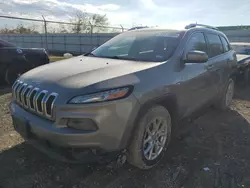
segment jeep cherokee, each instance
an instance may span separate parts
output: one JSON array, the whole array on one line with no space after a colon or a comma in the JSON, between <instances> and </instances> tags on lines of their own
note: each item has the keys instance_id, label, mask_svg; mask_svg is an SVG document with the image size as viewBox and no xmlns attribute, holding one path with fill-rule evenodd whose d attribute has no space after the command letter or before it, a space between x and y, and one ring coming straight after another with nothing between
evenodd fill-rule
<instances>
[{"instance_id":1,"label":"jeep cherokee","mask_svg":"<svg viewBox=\"0 0 250 188\"><path fill-rule=\"evenodd\" d=\"M36 68L22 75L13 85L13 98L10 104L10 109L15 129L27 140L37 144L41 143L37 148L47 152L52 150L69 159L79 159L85 155L77 155L77 150L80 154L85 150L95 155L121 151L125 151L128 162L137 167L143 169L151 168L159 162L168 146L175 122L189 116L196 111L208 104L214 105L221 109L226 109L232 101L234 90L234 75L236 68L236 54L232 49L226 36L215 28L208 26L195 24L191 24L183 30L172 30L149 28L136 29L121 33L91 52L87 54Z\"/></svg>"}]
</instances>

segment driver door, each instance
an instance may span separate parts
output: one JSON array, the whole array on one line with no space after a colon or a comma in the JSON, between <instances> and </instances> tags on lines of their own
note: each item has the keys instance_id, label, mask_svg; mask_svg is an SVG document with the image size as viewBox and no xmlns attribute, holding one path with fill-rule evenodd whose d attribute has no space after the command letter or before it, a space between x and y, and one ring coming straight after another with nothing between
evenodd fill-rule
<instances>
[{"instance_id":1,"label":"driver door","mask_svg":"<svg viewBox=\"0 0 250 188\"><path fill-rule=\"evenodd\" d=\"M180 95L179 101L180 101L182 108L182 113L183 117L188 116L194 112L202 107L210 100L213 88L212 81L209 73L207 69L208 62L199 63L195 63L189 62L190 63L185 63L183 68L180 72L180 78L181 82L180 87L182 91L179 95ZM190 37L184 48L184 58L188 52L196 50L198 51L202 51L207 53L207 45L204 34L201 32L194 32Z\"/></svg>"}]
</instances>

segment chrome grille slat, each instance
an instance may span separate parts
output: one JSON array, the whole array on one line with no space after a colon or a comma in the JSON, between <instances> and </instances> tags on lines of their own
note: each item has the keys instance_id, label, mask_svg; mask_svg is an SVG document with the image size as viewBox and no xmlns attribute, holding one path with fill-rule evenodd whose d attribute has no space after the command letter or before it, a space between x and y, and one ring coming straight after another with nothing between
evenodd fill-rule
<instances>
[{"instance_id":1,"label":"chrome grille slat","mask_svg":"<svg viewBox=\"0 0 250 188\"><path fill-rule=\"evenodd\" d=\"M32 86L29 92L26 97L27 103L27 107L30 108L30 97L33 90L32 88L34 87Z\"/></svg>"},{"instance_id":2,"label":"chrome grille slat","mask_svg":"<svg viewBox=\"0 0 250 188\"><path fill-rule=\"evenodd\" d=\"M12 92L13 98L19 105L23 107L29 111L33 112L45 117L46 118L52 120L55 118L54 115L54 110L55 106L54 106L56 99L58 96L58 94L54 92L50 93L46 90L41 90L41 89L37 87L33 87L33 86L23 82L19 80L16 80L12 87Z\"/></svg>"},{"instance_id":3,"label":"chrome grille slat","mask_svg":"<svg viewBox=\"0 0 250 188\"><path fill-rule=\"evenodd\" d=\"M15 97L15 91L16 87L19 83L19 80L16 80L12 87L12 95L14 99Z\"/></svg>"},{"instance_id":4,"label":"chrome grille slat","mask_svg":"<svg viewBox=\"0 0 250 188\"><path fill-rule=\"evenodd\" d=\"M37 87L33 89L31 93L30 99L29 99L31 103L30 104L30 108L32 111L36 111L36 106L35 105L36 101L35 101L37 94L38 96L39 87L38 89ZM32 98L33 93L34 95Z\"/></svg>"},{"instance_id":5,"label":"chrome grille slat","mask_svg":"<svg viewBox=\"0 0 250 188\"><path fill-rule=\"evenodd\" d=\"M24 105L24 96L23 98L24 94L24 93L26 89L28 86L25 82L22 86L22 89L20 94L18 95L22 96L18 98L20 98L20 102Z\"/></svg>"},{"instance_id":6,"label":"chrome grille slat","mask_svg":"<svg viewBox=\"0 0 250 188\"><path fill-rule=\"evenodd\" d=\"M24 92L23 99L23 103L26 108L30 107L29 106L29 101L28 103L29 98L28 97L30 93L32 90L33 86L29 85L28 84L28 88L27 86Z\"/></svg>"},{"instance_id":7,"label":"chrome grille slat","mask_svg":"<svg viewBox=\"0 0 250 188\"><path fill-rule=\"evenodd\" d=\"M17 89L16 96L17 102L20 102L20 92L23 86L23 82L20 82L20 84Z\"/></svg>"},{"instance_id":8,"label":"chrome grille slat","mask_svg":"<svg viewBox=\"0 0 250 188\"><path fill-rule=\"evenodd\" d=\"M53 112L54 104L55 101L58 96L58 94L53 92L52 94L51 92L50 96L49 94L45 101L45 105L46 103L45 108L45 116L49 118L51 118L53 116ZM50 109L49 107L50 110L50 114L47 109L47 108L49 104L48 103L48 102L50 98L50 97L54 97L51 102Z\"/></svg>"},{"instance_id":9,"label":"chrome grille slat","mask_svg":"<svg viewBox=\"0 0 250 188\"><path fill-rule=\"evenodd\" d=\"M19 81L16 85L14 89L14 94L16 101L18 98L17 97L17 93L19 88L22 84L23 83Z\"/></svg>"},{"instance_id":10,"label":"chrome grille slat","mask_svg":"<svg viewBox=\"0 0 250 188\"><path fill-rule=\"evenodd\" d=\"M43 102L42 101L45 99L48 92L47 90L42 90L37 96L35 100L36 110L37 108L37 113L42 114L44 114L43 108L44 110L43 106ZM39 104L40 103L41 107L41 112L39 109L39 105L38 107ZM41 100L40 98L41 102L39 102L40 101L38 101L40 96L42 96ZM45 94L44 95L44 96L41 95Z\"/></svg>"},{"instance_id":11,"label":"chrome grille slat","mask_svg":"<svg viewBox=\"0 0 250 188\"><path fill-rule=\"evenodd\" d=\"M19 82L19 80L16 80L12 86L12 91L15 87Z\"/></svg>"}]
</instances>

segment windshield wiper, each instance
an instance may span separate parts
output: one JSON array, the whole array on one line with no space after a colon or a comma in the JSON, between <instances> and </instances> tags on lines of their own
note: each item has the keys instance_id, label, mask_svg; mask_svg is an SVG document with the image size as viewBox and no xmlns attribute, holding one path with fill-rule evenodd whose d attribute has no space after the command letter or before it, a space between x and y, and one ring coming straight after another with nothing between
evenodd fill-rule
<instances>
[{"instance_id":1,"label":"windshield wiper","mask_svg":"<svg viewBox=\"0 0 250 188\"><path fill-rule=\"evenodd\" d=\"M117 56L106 56L106 58L117 59L123 59L121 57Z\"/></svg>"},{"instance_id":2,"label":"windshield wiper","mask_svg":"<svg viewBox=\"0 0 250 188\"><path fill-rule=\"evenodd\" d=\"M117 56L99 56L100 58L104 58L117 59L123 59L121 57Z\"/></svg>"},{"instance_id":3,"label":"windshield wiper","mask_svg":"<svg viewBox=\"0 0 250 188\"><path fill-rule=\"evenodd\" d=\"M99 57L106 58L115 59L128 60L135 60L133 58L129 58L122 56L101 56Z\"/></svg>"},{"instance_id":4,"label":"windshield wiper","mask_svg":"<svg viewBox=\"0 0 250 188\"><path fill-rule=\"evenodd\" d=\"M89 53L84 54L84 56L96 56L91 52L87 52Z\"/></svg>"},{"instance_id":5,"label":"windshield wiper","mask_svg":"<svg viewBox=\"0 0 250 188\"><path fill-rule=\"evenodd\" d=\"M84 56L89 56L90 55L94 57L104 58L115 59L126 60L139 61L138 59L133 58L129 58L121 56L97 56L91 52L84 54Z\"/></svg>"}]
</instances>

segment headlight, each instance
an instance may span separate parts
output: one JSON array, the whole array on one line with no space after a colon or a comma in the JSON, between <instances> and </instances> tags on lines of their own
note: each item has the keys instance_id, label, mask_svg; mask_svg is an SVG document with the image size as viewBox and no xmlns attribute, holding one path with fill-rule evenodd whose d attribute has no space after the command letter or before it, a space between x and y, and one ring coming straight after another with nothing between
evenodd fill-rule
<instances>
[{"instance_id":1,"label":"headlight","mask_svg":"<svg viewBox=\"0 0 250 188\"><path fill-rule=\"evenodd\" d=\"M77 104L90 103L94 103L98 102L109 101L124 98L128 96L131 92L132 91L132 87L124 87L122 88L114 89L102 92L87 95L77 96L75 97L68 102L71 104Z\"/></svg>"}]
</instances>

